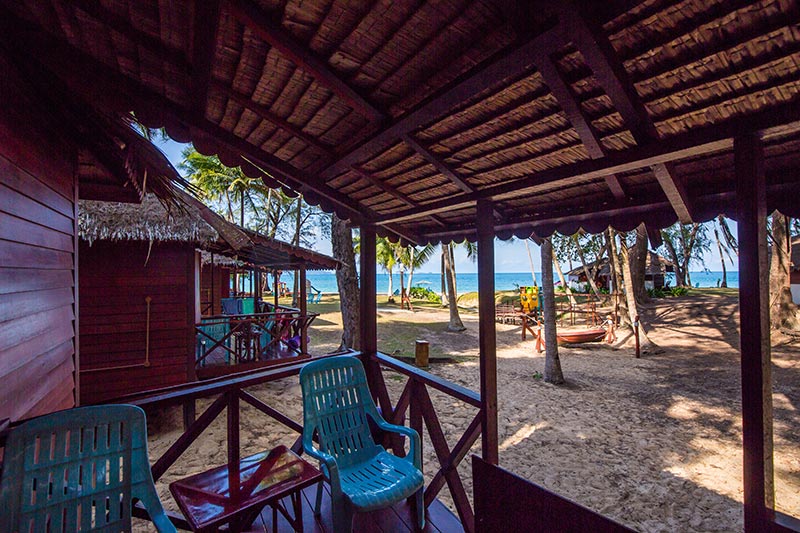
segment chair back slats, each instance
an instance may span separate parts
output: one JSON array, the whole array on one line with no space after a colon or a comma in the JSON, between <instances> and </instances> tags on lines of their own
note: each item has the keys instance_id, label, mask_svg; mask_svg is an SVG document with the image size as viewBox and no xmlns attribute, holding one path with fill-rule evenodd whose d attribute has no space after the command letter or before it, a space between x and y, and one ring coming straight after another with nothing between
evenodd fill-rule
<instances>
[{"instance_id":1,"label":"chair back slats","mask_svg":"<svg viewBox=\"0 0 800 533\"><path fill-rule=\"evenodd\" d=\"M304 399L304 422L317 431L321 449L334 456L341 468L358 463L375 454L381 447L376 445L371 435L367 417L367 409L374 406L368 391L365 374L357 359L345 357L329 359L330 364L321 369L318 364L315 372L300 373Z\"/></svg>"},{"instance_id":2,"label":"chair back slats","mask_svg":"<svg viewBox=\"0 0 800 533\"><path fill-rule=\"evenodd\" d=\"M5 450L3 477L0 483L0 497L4 508L0 516L0 531L74 531L83 530L114 531L131 530L131 502L134 497L152 505L154 495L146 448L146 431L144 413L138 407L114 405L81 408L55 413L32 420L14 429L9 435Z\"/></svg>"}]
</instances>

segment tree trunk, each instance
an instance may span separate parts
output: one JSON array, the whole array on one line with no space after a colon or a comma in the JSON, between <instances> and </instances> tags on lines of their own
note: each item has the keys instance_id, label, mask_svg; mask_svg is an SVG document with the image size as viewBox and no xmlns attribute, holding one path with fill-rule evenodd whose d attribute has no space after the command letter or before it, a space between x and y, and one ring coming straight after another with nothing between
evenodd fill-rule
<instances>
[{"instance_id":1,"label":"tree trunk","mask_svg":"<svg viewBox=\"0 0 800 533\"><path fill-rule=\"evenodd\" d=\"M556 255L552 253L552 241L549 241L550 245L551 253L549 254L552 258L552 262L550 264L555 267L562 285L565 289L565 293L566 293L569 299L571 305L576 305L576 302L572 294L572 292L564 276ZM543 262L543 273L546 269ZM545 284L543 276L543 285Z\"/></svg>"},{"instance_id":2,"label":"tree trunk","mask_svg":"<svg viewBox=\"0 0 800 533\"><path fill-rule=\"evenodd\" d=\"M552 241L548 238L543 241L540 248L541 252L542 272L543 310L545 345L545 360L544 381L555 384L563 384L564 380L558 352L554 285L553 274L551 265L557 262L552 250Z\"/></svg>"},{"instance_id":3,"label":"tree trunk","mask_svg":"<svg viewBox=\"0 0 800 533\"><path fill-rule=\"evenodd\" d=\"M455 266L453 261L452 248L452 243L446 245L447 249L444 255L448 300L449 314L449 322L447 327L447 331L456 332L460 332L466 330L460 317L457 302L457 297L455 277Z\"/></svg>"},{"instance_id":4,"label":"tree trunk","mask_svg":"<svg viewBox=\"0 0 800 533\"><path fill-rule=\"evenodd\" d=\"M359 315L359 287L355 261L355 256L351 231L346 222L340 219L335 215L331 215L331 230L332 252L334 258L340 261L341 265L336 271L337 282L340 298L340 302L343 324L343 331L340 349L350 348L358 349L359 337L358 333Z\"/></svg>"},{"instance_id":5,"label":"tree trunk","mask_svg":"<svg viewBox=\"0 0 800 533\"><path fill-rule=\"evenodd\" d=\"M410 259L409 274L408 279L407 292L410 299L411 296L411 290L413 281L415 254L415 250L412 245L409 251Z\"/></svg>"},{"instance_id":6,"label":"tree trunk","mask_svg":"<svg viewBox=\"0 0 800 533\"><path fill-rule=\"evenodd\" d=\"M627 245L624 238L620 235L620 244L621 260L623 272L623 280L630 323L633 326L636 322L636 317L639 316L639 311L635 296L632 280L630 261ZM640 345L643 350L650 350L656 346L648 337L642 325L642 321L638 320L639 339Z\"/></svg>"},{"instance_id":7,"label":"tree trunk","mask_svg":"<svg viewBox=\"0 0 800 533\"><path fill-rule=\"evenodd\" d=\"M393 268L390 266L388 269L388 281L387 298L387 302L394 303L393 290Z\"/></svg>"},{"instance_id":8,"label":"tree trunk","mask_svg":"<svg viewBox=\"0 0 800 533\"><path fill-rule=\"evenodd\" d=\"M636 242L635 249L636 253L632 259L631 270L635 298L638 304L648 303L649 299L645 284L647 266L648 248L648 239L645 225L642 223L636 228Z\"/></svg>"},{"instance_id":9,"label":"tree trunk","mask_svg":"<svg viewBox=\"0 0 800 533\"><path fill-rule=\"evenodd\" d=\"M722 274L721 287L726 288L727 286L727 273L724 255L722 246L718 230L715 226L714 228L714 234L716 241L720 257L722 270Z\"/></svg>"},{"instance_id":10,"label":"tree trunk","mask_svg":"<svg viewBox=\"0 0 800 533\"><path fill-rule=\"evenodd\" d=\"M579 243L576 235L573 235L572 238L574 242L581 262L582 268L589 284L592 292L594 294L598 301L601 299L598 289L591 273L586 263L585 257L582 249Z\"/></svg>"},{"instance_id":11,"label":"tree trunk","mask_svg":"<svg viewBox=\"0 0 800 533\"><path fill-rule=\"evenodd\" d=\"M681 267L681 263L678 258L677 253L673 244L669 237L662 231L662 238L673 265L676 283L676 286L686 286L686 280L685 273Z\"/></svg>"},{"instance_id":12,"label":"tree trunk","mask_svg":"<svg viewBox=\"0 0 800 533\"><path fill-rule=\"evenodd\" d=\"M620 298L623 293L622 270L618 251L616 245L616 232L610 225L606 233L607 243L609 250L609 261L614 286L613 291L615 295L615 301L617 306L615 309L615 314L620 321L620 324L628 324L628 309L624 298Z\"/></svg>"},{"instance_id":13,"label":"tree trunk","mask_svg":"<svg viewBox=\"0 0 800 533\"><path fill-rule=\"evenodd\" d=\"M445 307L447 304L447 293L446 280L445 253L445 245L441 243L441 259L440 263L441 279L441 290L440 297L441 307Z\"/></svg>"},{"instance_id":14,"label":"tree trunk","mask_svg":"<svg viewBox=\"0 0 800 533\"><path fill-rule=\"evenodd\" d=\"M798 325L795 316L796 307L792 300L790 286L790 270L791 248L789 233L789 218L775 210L771 216L772 222L771 226L772 240L769 280L770 292L770 324L773 329L779 329L783 327L794 328Z\"/></svg>"}]
</instances>

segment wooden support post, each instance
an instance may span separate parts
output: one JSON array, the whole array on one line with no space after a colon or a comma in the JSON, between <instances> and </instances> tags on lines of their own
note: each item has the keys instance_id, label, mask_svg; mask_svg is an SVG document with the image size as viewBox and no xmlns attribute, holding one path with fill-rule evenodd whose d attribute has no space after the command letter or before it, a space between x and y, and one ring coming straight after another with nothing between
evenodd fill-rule
<instances>
[{"instance_id":1,"label":"wooden support post","mask_svg":"<svg viewBox=\"0 0 800 533\"><path fill-rule=\"evenodd\" d=\"M299 306L303 317L307 316L307 274L305 264L302 264L299 269ZM307 328L302 328L300 332L300 349L302 354L308 353L308 349Z\"/></svg>"},{"instance_id":2,"label":"wooden support post","mask_svg":"<svg viewBox=\"0 0 800 533\"><path fill-rule=\"evenodd\" d=\"M497 465L499 460L497 420L497 378L495 312L494 251L494 231L492 223L493 202L486 200L479 200L477 204L478 253L479 328L480 374L480 383L482 422L482 456L485 461Z\"/></svg>"},{"instance_id":3,"label":"wooden support post","mask_svg":"<svg viewBox=\"0 0 800 533\"><path fill-rule=\"evenodd\" d=\"M279 286L280 278L279 273L276 269L273 273L273 278L274 276L273 282L274 304L274 311L277 312L279 304L279 296L280 298L279 290Z\"/></svg>"},{"instance_id":4,"label":"wooden support post","mask_svg":"<svg viewBox=\"0 0 800 533\"><path fill-rule=\"evenodd\" d=\"M188 430L191 425L196 421L196 402L194 398L183 401L182 405L183 425L184 432Z\"/></svg>"},{"instance_id":5,"label":"wooden support post","mask_svg":"<svg viewBox=\"0 0 800 533\"><path fill-rule=\"evenodd\" d=\"M415 363L417 367L427 369L429 366L429 342L424 340L416 340L415 347Z\"/></svg>"},{"instance_id":6,"label":"wooden support post","mask_svg":"<svg viewBox=\"0 0 800 533\"><path fill-rule=\"evenodd\" d=\"M240 454L239 411L239 399L237 391L233 390L226 393L227 397L227 450L229 485L232 496L236 495L240 486L240 473L239 468Z\"/></svg>"},{"instance_id":7,"label":"wooden support post","mask_svg":"<svg viewBox=\"0 0 800 533\"><path fill-rule=\"evenodd\" d=\"M740 348L741 352L744 483L744 524L746 532L764 531L768 529L774 513L773 448L771 366L769 321L769 292L767 270L766 211L766 193L763 162L763 146L756 136L742 136L734 139L734 155L736 179L737 224L739 245Z\"/></svg>"},{"instance_id":8,"label":"wooden support post","mask_svg":"<svg viewBox=\"0 0 800 533\"><path fill-rule=\"evenodd\" d=\"M377 382L374 375L381 370L374 358L377 353L377 315L376 292L376 234L374 225L363 224L360 229L360 307L359 311L360 323L360 350L364 355L363 359L366 369L371 391L374 399L377 399Z\"/></svg>"}]
</instances>

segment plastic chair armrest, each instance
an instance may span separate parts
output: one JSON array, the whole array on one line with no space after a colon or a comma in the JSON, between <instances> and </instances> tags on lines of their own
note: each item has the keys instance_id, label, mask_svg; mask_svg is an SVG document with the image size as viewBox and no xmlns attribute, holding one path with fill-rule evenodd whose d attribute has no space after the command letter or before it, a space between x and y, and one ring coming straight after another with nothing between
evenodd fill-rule
<instances>
[{"instance_id":1,"label":"plastic chair armrest","mask_svg":"<svg viewBox=\"0 0 800 533\"><path fill-rule=\"evenodd\" d=\"M410 444L409 454L413 459L413 463L416 468L421 470L421 450L420 437L415 429L390 423L379 417L374 420L377 426L383 431L396 433L407 436L409 438Z\"/></svg>"},{"instance_id":2,"label":"plastic chair armrest","mask_svg":"<svg viewBox=\"0 0 800 533\"><path fill-rule=\"evenodd\" d=\"M305 453L319 461L325 467L332 489L339 490L340 482L338 470L338 466L334 457L327 453L316 448L304 438L303 441L303 448Z\"/></svg>"}]
</instances>

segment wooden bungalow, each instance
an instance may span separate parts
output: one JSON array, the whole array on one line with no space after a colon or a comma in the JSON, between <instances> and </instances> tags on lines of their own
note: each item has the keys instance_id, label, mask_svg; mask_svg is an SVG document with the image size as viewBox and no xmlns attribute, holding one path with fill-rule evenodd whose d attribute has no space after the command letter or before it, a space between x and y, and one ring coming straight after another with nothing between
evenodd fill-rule
<instances>
[{"instance_id":1,"label":"wooden bungalow","mask_svg":"<svg viewBox=\"0 0 800 533\"><path fill-rule=\"evenodd\" d=\"M164 205L154 194L147 194L140 204L80 200L79 205L79 312L81 317L82 361L80 372L82 387L82 403L96 403L128 394L194 381L200 376L242 370L231 357L241 355L229 340L217 349L219 361L229 363L220 368L199 359L198 347L213 344L202 332L209 328L204 323L228 325L231 319L222 315L221 302L232 296L230 278L231 271L257 271L285 269L335 269L338 262L326 256L264 237L231 224L183 191L175 190L176 202ZM306 316L305 306L301 304L296 316ZM248 315L256 316L256 305L252 305ZM251 294L256 304L262 295ZM203 250L208 262L202 265Z\"/></svg>"},{"instance_id":2,"label":"wooden bungalow","mask_svg":"<svg viewBox=\"0 0 800 533\"><path fill-rule=\"evenodd\" d=\"M800 531L800 521L774 510L771 388L765 217L773 208L798 217L800 185L800 7L795 0L565 0L557 2L498 0L355 2L304 0L249 2L242 0L115 1L3 0L0 4L0 176L0 256L2 303L0 307L0 415L16 419L79 404L79 315L75 292L77 271L76 199L101 188L79 173L82 151L99 152L96 140L110 138L85 123L90 116L135 116L150 127L165 127L169 135L288 192L296 192L361 229L361 353L383 412L390 419L428 430L440 464L425 466L434 476L424 495L432 523L442 515L436 496L445 485L450 489L463 530L510 531L524 524L536 530L613 531L621 526L499 469L493 270L494 238L601 231L610 225L627 232L644 221L651 235L675 222L705 221L721 213L738 221L745 531ZM479 242L480 392L469 391L393 360L377 350L375 313L375 239L378 234L420 243L470 239ZM245 401L297 431L301 425L245 392L247 387L298 372L301 362L208 383L185 385L124 399L143 406L185 405L189 430L152 468L157 480L215 415L228 408L229 464L238 464L238 404ZM457 442L446 442L427 393L431 387L475 407L475 418ZM482 453L473 459L474 507L463 487L457 467L479 437ZM393 405L383 385L381 368L387 366L410 378L404 392ZM204 396L222 397L193 423L193 401ZM31 401L15 399L20 390L34 391Z\"/></svg>"},{"instance_id":3,"label":"wooden bungalow","mask_svg":"<svg viewBox=\"0 0 800 533\"><path fill-rule=\"evenodd\" d=\"M645 268L645 289L664 288L666 279L665 278L666 273L673 272L674 268L672 262L656 253L648 250ZM598 263L593 263L587 266L595 271L595 281L597 286L613 292L613 283L609 261L606 257ZM588 281L584 270L581 266L573 269L566 273L567 282L575 282L584 283ZM631 258L635 253L636 247L635 246L630 249Z\"/></svg>"}]
</instances>

